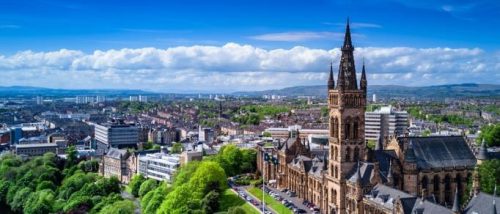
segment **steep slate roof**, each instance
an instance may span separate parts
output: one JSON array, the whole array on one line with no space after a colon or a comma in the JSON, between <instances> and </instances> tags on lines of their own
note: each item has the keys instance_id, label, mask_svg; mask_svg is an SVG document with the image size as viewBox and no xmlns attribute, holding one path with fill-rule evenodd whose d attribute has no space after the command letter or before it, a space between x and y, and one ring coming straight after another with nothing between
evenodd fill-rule
<instances>
[{"instance_id":1,"label":"steep slate roof","mask_svg":"<svg viewBox=\"0 0 500 214\"><path fill-rule=\"evenodd\" d=\"M364 186L370 184L372 179L374 176L374 163L362 162L360 162L359 165L360 167L361 183ZM357 169L358 169L357 165L351 170L350 175L348 181L355 183L359 179L358 176Z\"/></svg>"},{"instance_id":2,"label":"steep slate roof","mask_svg":"<svg viewBox=\"0 0 500 214\"><path fill-rule=\"evenodd\" d=\"M300 169L307 173L311 169L312 165L312 159L306 156L300 155L299 156L295 158L292 162L292 166L296 168Z\"/></svg>"},{"instance_id":3,"label":"steep slate roof","mask_svg":"<svg viewBox=\"0 0 500 214\"><path fill-rule=\"evenodd\" d=\"M375 160L379 163L379 168L381 176L382 174L381 178L384 183L386 182L387 174L389 170L390 165L390 161L392 161L392 164L396 164L399 160L397 157L396 152L393 150L375 150L374 153Z\"/></svg>"},{"instance_id":4,"label":"steep slate roof","mask_svg":"<svg viewBox=\"0 0 500 214\"><path fill-rule=\"evenodd\" d=\"M393 210L395 201L399 198L401 202L404 214L408 214L415 213L416 210L419 209L423 210L423 214L448 213L453 213L451 210L445 207L420 198L416 197L404 192L397 189L386 186L381 184L377 184L372 190L371 193L365 196L366 198L387 208Z\"/></svg>"},{"instance_id":5,"label":"steep slate roof","mask_svg":"<svg viewBox=\"0 0 500 214\"><path fill-rule=\"evenodd\" d=\"M126 152L128 151L115 148L110 148L106 154L107 157L110 157L116 159L120 159L122 155L123 157L128 153Z\"/></svg>"},{"instance_id":6,"label":"steep slate roof","mask_svg":"<svg viewBox=\"0 0 500 214\"><path fill-rule=\"evenodd\" d=\"M423 199L419 198L415 201L415 205L414 205L411 213L415 213L416 210L420 208L420 209L424 209L423 210L422 214L447 214L445 213L453 214L454 212L449 209L445 207L431 202L426 200L421 200ZM406 214L406 210L405 208L405 212Z\"/></svg>"},{"instance_id":7,"label":"steep slate roof","mask_svg":"<svg viewBox=\"0 0 500 214\"><path fill-rule=\"evenodd\" d=\"M412 142L417 162L417 167L420 169L427 169L455 167L475 167L476 161L474 155L468 146L463 137L459 136L438 136L436 137L402 137L403 140L408 140L405 142Z\"/></svg>"},{"instance_id":8,"label":"steep slate roof","mask_svg":"<svg viewBox=\"0 0 500 214\"><path fill-rule=\"evenodd\" d=\"M480 193L473 197L469 202L465 209L464 209L463 213L468 214L472 214L476 213L481 214L489 214L493 213L493 200L495 200L497 204L498 203L500 202L500 197L496 196L495 198L493 195L487 194L483 192L480 192ZM500 213L500 206L496 204L496 213Z\"/></svg>"}]
</instances>

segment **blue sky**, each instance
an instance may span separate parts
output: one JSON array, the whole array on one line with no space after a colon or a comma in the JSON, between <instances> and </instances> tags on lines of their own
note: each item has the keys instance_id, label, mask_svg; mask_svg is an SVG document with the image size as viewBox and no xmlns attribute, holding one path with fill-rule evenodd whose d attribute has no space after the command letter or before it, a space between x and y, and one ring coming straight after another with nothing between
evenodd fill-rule
<instances>
[{"instance_id":1,"label":"blue sky","mask_svg":"<svg viewBox=\"0 0 500 214\"><path fill-rule=\"evenodd\" d=\"M133 82L122 82L130 78L151 86L145 89L165 91L215 90L226 91L250 89L240 82L228 83L222 88L216 85L203 85L203 81L191 87L187 80L169 81L180 74L224 79L229 78L248 79L248 85L258 85L261 89L290 86L290 80L305 84L322 84L323 73L319 67L335 59L335 48L340 47L346 16L351 18L355 46L360 48L359 54L365 57L372 56L373 70L371 78L375 84L393 84L397 74L404 75L412 79L439 72L444 74L452 72L453 65L463 67L456 78L444 78L439 83L457 83L464 82L495 83L498 78L491 79L491 75L498 75L500 54L500 2L493 0L452 0L420 1L397 0L337 1L316 0L300 1L291 0L283 1L258 0L230 1L152 1L78 0L74 1L52 0L1 0L0 5L0 76L20 74L5 80L13 84L23 84L53 87L139 87ZM163 53L167 48L190 47L203 47L194 55L210 57L210 48L224 49L228 43L239 45L235 51L248 44L257 53L258 63L248 59L228 64L229 72L224 70L226 64L212 61L198 62L204 66L164 66L174 60L177 64L197 61L181 61L192 56L189 49L179 58L172 58L171 53ZM301 53L294 52L294 47L304 47L313 54L299 60L305 63L290 66L290 63L283 63L283 67L265 67L266 60L275 59L274 50L285 50L293 56L301 57ZM96 63L96 55L111 57L107 60L131 55L140 61L131 67L115 62L104 67ZM429 51L438 56L454 53L446 62L428 60L428 65L419 65L425 69L415 69L418 64L406 62L410 60L421 60L414 55L428 56ZM65 80L59 83L30 78L37 76L37 72L59 76ZM79 80L75 77L79 72L94 72L79 85L66 83ZM273 76L277 73L289 73L284 82L259 79ZM144 48L153 48L155 58L144 58ZM157 83L143 81L148 77L166 78L165 82ZM394 60L376 58L388 51ZM409 85L428 85L431 83L420 80ZM302 72L303 77L293 79L292 74ZM314 50L325 50L327 55L315 54ZM79 67L85 59L93 64ZM260 65L252 69L239 68L256 64ZM112 76L114 80L103 80L102 75ZM266 56L259 55L261 49L268 52ZM475 78L467 77L467 69ZM402 52L393 48L408 48ZM124 48L132 52L125 56ZM105 52L100 55L95 50Z\"/></svg>"}]
</instances>

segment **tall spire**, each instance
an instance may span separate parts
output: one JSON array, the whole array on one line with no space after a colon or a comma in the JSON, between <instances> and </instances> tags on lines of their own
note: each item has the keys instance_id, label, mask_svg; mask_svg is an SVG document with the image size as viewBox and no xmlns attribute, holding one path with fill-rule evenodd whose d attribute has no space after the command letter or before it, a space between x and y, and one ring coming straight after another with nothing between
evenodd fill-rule
<instances>
[{"instance_id":1,"label":"tall spire","mask_svg":"<svg viewBox=\"0 0 500 214\"><path fill-rule=\"evenodd\" d=\"M361 78L360 83L360 87L364 92L366 97L367 86L367 82L365 70L365 62L363 57L363 62Z\"/></svg>"},{"instance_id":2,"label":"tall spire","mask_svg":"<svg viewBox=\"0 0 500 214\"><path fill-rule=\"evenodd\" d=\"M333 74L333 62L331 62L330 65L330 70L328 82L328 89L331 90L329 89L334 89L335 85Z\"/></svg>"},{"instance_id":3,"label":"tall spire","mask_svg":"<svg viewBox=\"0 0 500 214\"><path fill-rule=\"evenodd\" d=\"M346 30L344 39L344 43L341 49L342 55L341 53L341 58L339 66L339 70L338 81L337 89L341 89L354 90L358 89L356 77L356 73L353 53L354 49L352 44L350 28L349 23L349 18L346 25Z\"/></svg>"},{"instance_id":4,"label":"tall spire","mask_svg":"<svg viewBox=\"0 0 500 214\"><path fill-rule=\"evenodd\" d=\"M460 209L458 191L458 186L456 186L454 201L453 205L452 210L454 213L459 213Z\"/></svg>"},{"instance_id":5,"label":"tall spire","mask_svg":"<svg viewBox=\"0 0 500 214\"><path fill-rule=\"evenodd\" d=\"M387 175L387 183L389 186L393 186L393 182L392 167L392 161L390 158L389 163L389 167Z\"/></svg>"},{"instance_id":6,"label":"tall spire","mask_svg":"<svg viewBox=\"0 0 500 214\"><path fill-rule=\"evenodd\" d=\"M345 50L354 50L354 48L352 44L350 28L349 18L347 18L346 29L344 40L344 43L342 48L343 52Z\"/></svg>"}]
</instances>

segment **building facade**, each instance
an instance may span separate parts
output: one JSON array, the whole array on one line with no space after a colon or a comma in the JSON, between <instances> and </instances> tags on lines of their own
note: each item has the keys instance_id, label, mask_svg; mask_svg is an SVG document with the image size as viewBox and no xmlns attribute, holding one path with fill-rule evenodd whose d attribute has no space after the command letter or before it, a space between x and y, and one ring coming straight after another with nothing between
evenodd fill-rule
<instances>
[{"instance_id":1,"label":"building facade","mask_svg":"<svg viewBox=\"0 0 500 214\"><path fill-rule=\"evenodd\" d=\"M139 140L139 128L132 124L125 124L122 120L113 120L103 124L95 124L95 136L97 147L98 152L103 152L107 151L111 147L122 148L133 147L137 147Z\"/></svg>"},{"instance_id":2,"label":"building facade","mask_svg":"<svg viewBox=\"0 0 500 214\"><path fill-rule=\"evenodd\" d=\"M154 180L172 182L172 177L177 170L180 165L180 154L170 154L163 152L158 152L160 153L147 154L139 156L138 161L138 174L140 174L147 178L156 179Z\"/></svg>"},{"instance_id":3,"label":"building facade","mask_svg":"<svg viewBox=\"0 0 500 214\"><path fill-rule=\"evenodd\" d=\"M380 140L388 139L392 136L400 136L406 133L409 126L408 119L408 113L405 111L397 111L390 106L387 106L372 112L365 112L365 137L366 141L371 140L378 142Z\"/></svg>"},{"instance_id":4,"label":"building facade","mask_svg":"<svg viewBox=\"0 0 500 214\"><path fill-rule=\"evenodd\" d=\"M465 192L467 181L471 181L476 162L474 156L463 137L458 136L436 137L391 137L388 144L383 144L372 150L366 147L365 124L366 116L365 112L367 88L367 82L364 64L361 73L361 79L358 86L349 24L347 25L336 84L333 77L333 65L331 65L328 83L328 97L329 119L328 142L324 147L312 147L306 137L298 129L286 130L277 130L284 140L279 140L272 145L260 144L257 159L257 166L267 184L282 189L286 188L296 193L298 197L313 203L324 213L340 214L353 213L361 214L371 213L462 213L463 209L458 198L469 193Z\"/></svg>"}]
</instances>

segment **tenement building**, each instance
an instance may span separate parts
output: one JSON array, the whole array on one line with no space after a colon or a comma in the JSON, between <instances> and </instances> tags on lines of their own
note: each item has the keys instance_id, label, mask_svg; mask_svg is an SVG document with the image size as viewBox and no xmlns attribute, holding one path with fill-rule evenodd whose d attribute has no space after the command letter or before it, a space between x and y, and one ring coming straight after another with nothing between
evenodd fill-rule
<instances>
[{"instance_id":1,"label":"tenement building","mask_svg":"<svg viewBox=\"0 0 500 214\"><path fill-rule=\"evenodd\" d=\"M324 213L356 213L360 214L389 213L484 213L499 209L495 204L495 200L500 201L498 197L480 193L477 175L474 171L476 164L476 159L462 136L419 137L393 136L387 143L378 145L376 149L367 149L365 133L365 112L367 89L367 81L364 62L361 72L361 79L358 85L354 58L349 23L347 23L338 72L337 83L334 79L333 65L330 66L328 85L328 97L329 119L328 141L325 146L313 147L307 139L300 134L300 130L290 130L289 135L277 139L273 145L263 144L259 147L258 162L257 166L267 184L281 189L285 188L295 192L298 197L311 202ZM472 192L466 192L467 182L473 180ZM484 198L487 202L479 201L478 197ZM480 155L484 160L488 155ZM464 201L460 198L470 198Z\"/></svg>"}]
</instances>

